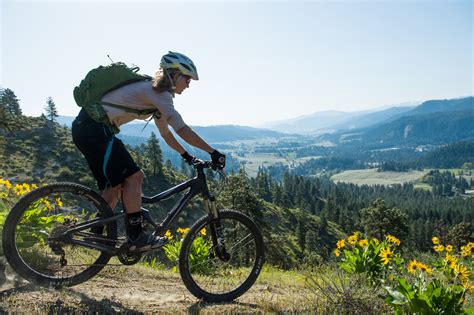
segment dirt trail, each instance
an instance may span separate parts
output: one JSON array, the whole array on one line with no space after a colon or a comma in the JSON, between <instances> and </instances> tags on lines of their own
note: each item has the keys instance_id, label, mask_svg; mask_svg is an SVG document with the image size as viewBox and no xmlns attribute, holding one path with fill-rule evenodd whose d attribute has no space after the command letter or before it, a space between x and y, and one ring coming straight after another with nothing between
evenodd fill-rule
<instances>
[{"instance_id":1,"label":"dirt trail","mask_svg":"<svg viewBox=\"0 0 474 315\"><path fill-rule=\"evenodd\" d=\"M82 313L86 312L103 313L180 313L238 313L262 313L269 308L257 305L267 293L268 289L265 285L255 285L250 291L233 303L221 304L211 304L200 301L190 294L183 284L179 275L168 271L160 271L138 266L131 267L106 267L99 275L85 283L73 287L56 290L37 287L20 280L14 286L14 281L10 277L0 289L0 313L6 312L21 313Z\"/></svg>"}]
</instances>

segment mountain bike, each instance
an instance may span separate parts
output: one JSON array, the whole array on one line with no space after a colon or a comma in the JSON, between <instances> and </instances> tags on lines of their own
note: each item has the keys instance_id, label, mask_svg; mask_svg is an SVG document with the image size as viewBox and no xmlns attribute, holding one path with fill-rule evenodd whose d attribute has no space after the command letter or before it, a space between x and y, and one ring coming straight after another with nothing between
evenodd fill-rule
<instances>
[{"instance_id":1,"label":"mountain bike","mask_svg":"<svg viewBox=\"0 0 474 315\"><path fill-rule=\"evenodd\" d=\"M90 188L74 183L57 183L38 188L23 196L12 208L5 221L3 233L3 247L5 255L12 268L22 277L39 285L57 288L63 286L72 286L88 280L93 277L106 266L111 258L116 255L121 264L130 265L137 263L145 252L131 252L126 245L126 238L123 232L126 228L126 213L122 211L114 212L100 195ZM264 245L262 236L256 224L246 215L237 211L217 208L215 197L209 190L205 170L210 168L217 170L211 161L194 160L194 168L196 173L195 177L151 197L142 196L142 204L158 203L180 193L178 200L160 223L156 223L147 209L142 208L144 222L154 229L154 235L164 236L179 214L194 197L201 194L206 214L194 223L182 241L179 253L179 272L186 287L195 297L212 302L230 301L244 294L256 281L264 262Z\"/></svg>"}]
</instances>

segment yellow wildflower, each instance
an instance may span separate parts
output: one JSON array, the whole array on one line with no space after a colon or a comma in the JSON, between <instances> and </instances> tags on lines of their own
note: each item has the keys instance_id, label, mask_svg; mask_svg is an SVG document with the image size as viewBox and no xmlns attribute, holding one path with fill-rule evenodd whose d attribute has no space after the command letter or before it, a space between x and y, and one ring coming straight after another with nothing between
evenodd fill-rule
<instances>
[{"instance_id":1,"label":"yellow wildflower","mask_svg":"<svg viewBox=\"0 0 474 315\"><path fill-rule=\"evenodd\" d=\"M432 237L432 243L435 245L439 245L440 243L439 238L437 237Z\"/></svg>"},{"instance_id":2,"label":"yellow wildflower","mask_svg":"<svg viewBox=\"0 0 474 315\"><path fill-rule=\"evenodd\" d=\"M368 241L367 239L363 239L359 241L359 245L362 247L364 247L368 245Z\"/></svg>"},{"instance_id":3,"label":"yellow wildflower","mask_svg":"<svg viewBox=\"0 0 474 315\"><path fill-rule=\"evenodd\" d=\"M398 247L400 244L400 240L394 236L390 235L386 235L386 238L389 243L392 243L397 245Z\"/></svg>"},{"instance_id":4,"label":"yellow wildflower","mask_svg":"<svg viewBox=\"0 0 474 315\"><path fill-rule=\"evenodd\" d=\"M471 250L472 250L470 246L468 245L470 244L463 246L461 248L461 254L463 257L470 256L471 254Z\"/></svg>"},{"instance_id":5,"label":"yellow wildflower","mask_svg":"<svg viewBox=\"0 0 474 315\"><path fill-rule=\"evenodd\" d=\"M56 204L58 207L62 207L63 205L63 204L60 198L58 197L56 197L55 200L56 200Z\"/></svg>"},{"instance_id":6,"label":"yellow wildflower","mask_svg":"<svg viewBox=\"0 0 474 315\"><path fill-rule=\"evenodd\" d=\"M32 184L31 187L31 189L37 189L38 187L36 184Z\"/></svg>"},{"instance_id":7,"label":"yellow wildflower","mask_svg":"<svg viewBox=\"0 0 474 315\"><path fill-rule=\"evenodd\" d=\"M462 284L464 288L467 292L469 294L471 294L474 289L474 285L473 285L467 281Z\"/></svg>"},{"instance_id":8,"label":"yellow wildflower","mask_svg":"<svg viewBox=\"0 0 474 315\"><path fill-rule=\"evenodd\" d=\"M165 237L169 240L171 240L173 238L172 234L170 230L167 230L165 234Z\"/></svg>"},{"instance_id":9,"label":"yellow wildflower","mask_svg":"<svg viewBox=\"0 0 474 315\"><path fill-rule=\"evenodd\" d=\"M432 269L427 266L427 265L420 262L418 262L418 268L422 271L426 272L426 273L430 274L432 273Z\"/></svg>"},{"instance_id":10,"label":"yellow wildflower","mask_svg":"<svg viewBox=\"0 0 474 315\"><path fill-rule=\"evenodd\" d=\"M334 255L337 257L339 257L341 253L339 253L341 252L337 249L334 250Z\"/></svg>"},{"instance_id":11,"label":"yellow wildflower","mask_svg":"<svg viewBox=\"0 0 474 315\"><path fill-rule=\"evenodd\" d=\"M31 190L31 186L29 184L25 183L21 186L23 186L23 190L26 192L30 192Z\"/></svg>"},{"instance_id":12,"label":"yellow wildflower","mask_svg":"<svg viewBox=\"0 0 474 315\"><path fill-rule=\"evenodd\" d=\"M19 196L23 194L23 192L22 185L17 184L13 187L15 188L13 189L16 195Z\"/></svg>"},{"instance_id":13,"label":"yellow wildflower","mask_svg":"<svg viewBox=\"0 0 474 315\"><path fill-rule=\"evenodd\" d=\"M444 246L440 244L441 245L434 246L433 249L437 252L441 252L445 250L445 247Z\"/></svg>"},{"instance_id":14,"label":"yellow wildflower","mask_svg":"<svg viewBox=\"0 0 474 315\"><path fill-rule=\"evenodd\" d=\"M416 274L416 270L420 269L419 268L419 266L417 260L414 260L410 261L407 267L407 269L410 273L415 274Z\"/></svg>"},{"instance_id":15,"label":"yellow wildflower","mask_svg":"<svg viewBox=\"0 0 474 315\"><path fill-rule=\"evenodd\" d=\"M52 208L51 204L48 200L44 199L42 200L43 202L46 206L48 210L52 210Z\"/></svg>"},{"instance_id":16,"label":"yellow wildflower","mask_svg":"<svg viewBox=\"0 0 474 315\"><path fill-rule=\"evenodd\" d=\"M375 242L376 246L377 245L381 242L376 238L373 238L372 241Z\"/></svg>"},{"instance_id":17,"label":"yellow wildflower","mask_svg":"<svg viewBox=\"0 0 474 315\"><path fill-rule=\"evenodd\" d=\"M454 256L450 255L447 253L446 252L445 260L446 264L451 268L454 269L457 264L457 258Z\"/></svg>"},{"instance_id":18,"label":"yellow wildflower","mask_svg":"<svg viewBox=\"0 0 474 315\"><path fill-rule=\"evenodd\" d=\"M445 249L447 252L451 252L453 250L453 246L451 245L447 245L445 248Z\"/></svg>"},{"instance_id":19,"label":"yellow wildflower","mask_svg":"<svg viewBox=\"0 0 474 315\"><path fill-rule=\"evenodd\" d=\"M191 228L179 228L178 227L177 232L180 233L184 235L188 233L190 229Z\"/></svg>"},{"instance_id":20,"label":"yellow wildflower","mask_svg":"<svg viewBox=\"0 0 474 315\"><path fill-rule=\"evenodd\" d=\"M4 180L0 178L0 185L2 185L6 187L8 189L10 189L12 186L9 180Z\"/></svg>"},{"instance_id":21,"label":"yellow wildflower","mask_svg":"<svg viewBox=\"0 0 474 315\"><path fill-rule=\"evenodd\" d=\"M200 232L202 236L206 236L206 228L202 228L204 229L200 229L202 230Z\"/></svg>"},{"instance_id":22,"label":"yellow wildflower","mask_svg":"<svg viewBox=\"0 0 474 315\"><path fill-rule=\"evenodd\" d=\"M337 245L337 249L341 249L345 247L345 240L343 239L341 240L339 240L336 245Z\"/></svg>"},{"instance_id":23,"label":"yellow wildflower","mask_svg":"<svg viewBox=\"0 0 474 315\"><path fill-rule=\"evenodd\" d=\"M390 247L385 247L379 255L381 257L382 257L383 262L385 265L389 263L390 261L391 256L395 253L390 250Z\"/></svg>"},{"instance_id":24,"label":"yellow wildflower","mask_svg":"<svg viewBox=\"0 0 474 315\"><path fill-rule=\"evenodd\" d=\"M348 242L352 245L356 244L358 240L358 233L356 232L354 232L354 234L348 237Z\"/></svg>"},{"instance_id":25,"label":"yellow wildflower","mask_svg":"<svg viewBox=\"0 0 474 315\"><path fill-rule=\"evenodd\" d=\"M16 184L13 189L16 195L19 196L23 195L31 191L31 186L29 184L25 183L23 184Z\"/></svg>"},{"instance_id":26,"label":"yellow wildflower","mask_svg":"<svg viewBox=\"0 0 474 315\"><path fill-rule=\"evenodd\" d=\"M470 275L470 272L467 267L461 264L457 264L454 269L455 274L459 277L460 281L463 283L467 281Z\"/></svg>"}]
</instances>

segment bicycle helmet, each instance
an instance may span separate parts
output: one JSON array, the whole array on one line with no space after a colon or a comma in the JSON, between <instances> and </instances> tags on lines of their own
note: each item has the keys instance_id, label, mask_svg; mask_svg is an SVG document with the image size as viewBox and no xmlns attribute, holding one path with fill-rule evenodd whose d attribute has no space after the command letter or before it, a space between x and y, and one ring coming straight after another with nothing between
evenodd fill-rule
<instances>
[{"instance_id":1,"label":"bicycle helmet","mask_svg":"<svg viewBox=\"0 0 474 315\"><path fill-rule=\"evenodd\" d=\"M186 56L180 53L174 52L169 51L169 53L162 56L161 60L160 65L162 69L176 69L180 71L184 75L190 76L193 80L199 80L197 70L192 60Z\"/></svg>"}]
</instances>

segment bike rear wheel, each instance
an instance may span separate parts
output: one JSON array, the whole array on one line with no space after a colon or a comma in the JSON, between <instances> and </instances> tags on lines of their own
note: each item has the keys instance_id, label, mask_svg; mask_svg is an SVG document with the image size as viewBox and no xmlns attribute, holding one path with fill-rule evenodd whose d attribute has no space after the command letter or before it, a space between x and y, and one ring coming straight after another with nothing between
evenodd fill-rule
<instances>
[{"instance_id":1,"label":"bike rear wheel","mask_svg":"<svg viewBox=\"0 0 474 315\"><path fill-rule=\"evenodd\" d=\"M12 209L5 220L3 235L3 248L5 256L13 269L24 278L39 285L56 287L76 285L89 279L98 273L107 263L112 256L97 249L85 247L76 243L101 240L113 243L117 236L116 221L106 223L103 229L97 226L93 234L90 227L64 236L66 231L95 218L98 212L104 218L112 216L113 212L102 197L91 189L81 185L70 183L58 183L41 187L23 196Z\"/></svg>"},{"instance_id":2,"label":"bike rear wheel","mask_svg":"<svg viewBox=\"0 0 474 315\"><path fill-rule=\"evenodd\" d=\"M225 238L226 255L219 255L215 250L212 239L212 231L215 227L217 220L208 215L201 218L191 227L182 244L179 260L179 268L182 279L188 290L195 296L209 302L220 302L233 300L245 293L255 282L261 270L264 260L264 245L262 236L256 224L247 216L239 212L230 210L219 210L219 219Z\"/></svg>"}]
</instances>

